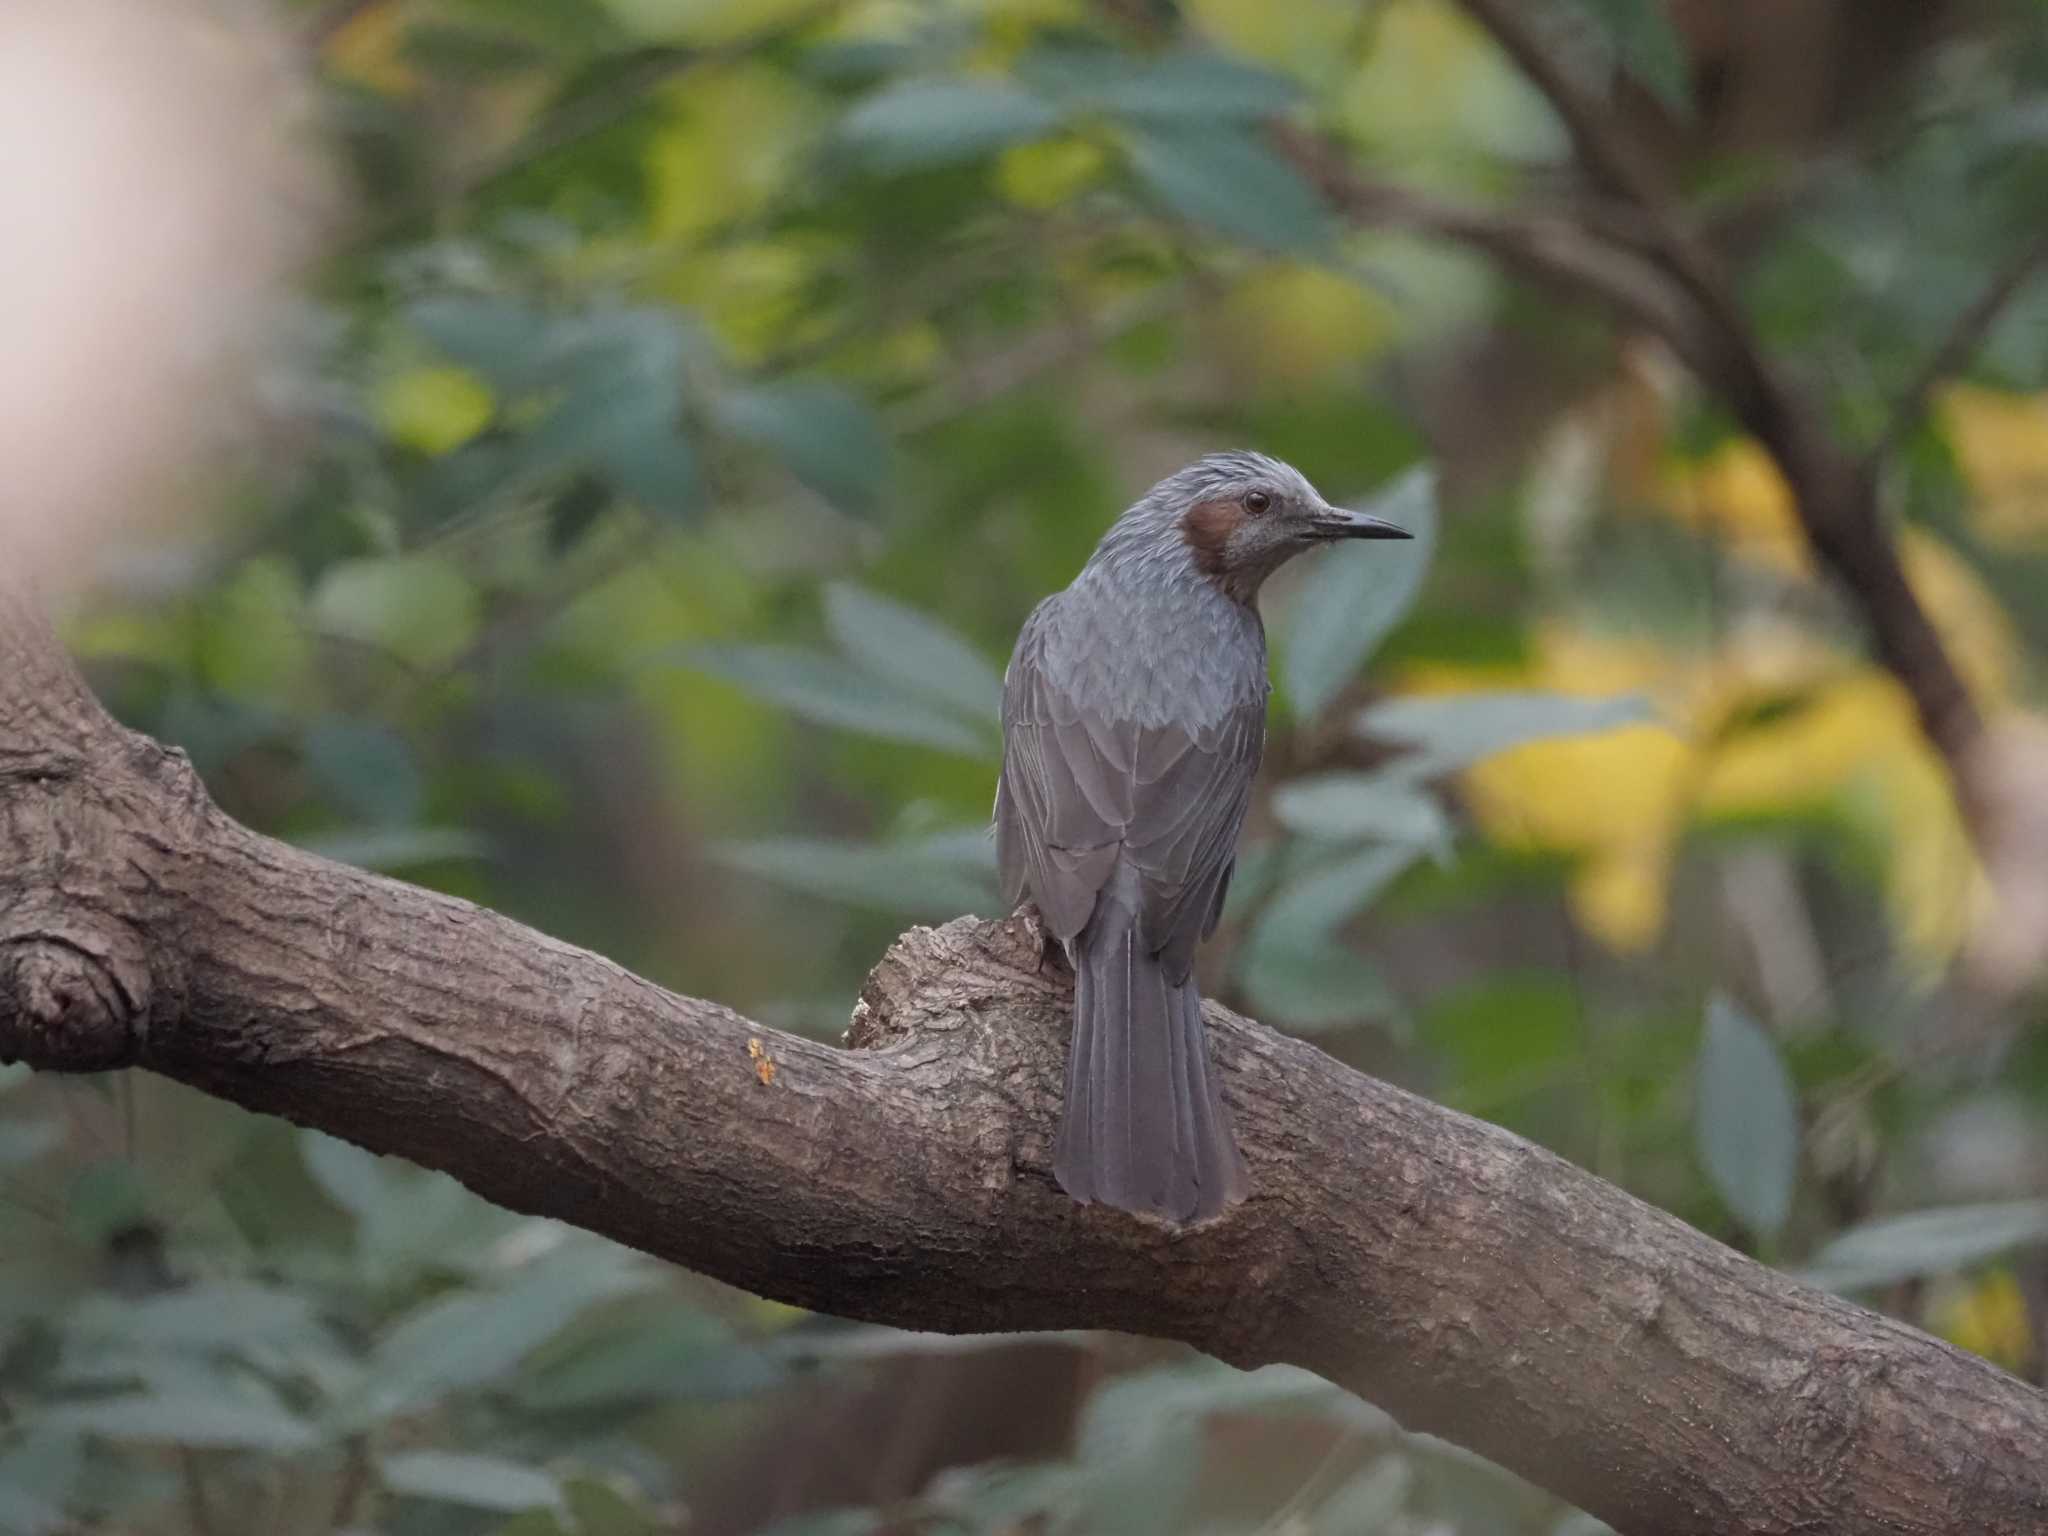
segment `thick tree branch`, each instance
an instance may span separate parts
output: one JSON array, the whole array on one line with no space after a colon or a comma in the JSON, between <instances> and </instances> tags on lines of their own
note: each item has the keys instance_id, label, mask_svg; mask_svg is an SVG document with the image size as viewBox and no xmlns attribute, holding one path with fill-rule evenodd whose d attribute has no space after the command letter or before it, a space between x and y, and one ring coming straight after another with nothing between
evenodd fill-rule
<instances>
[{"instance_id":1,"label":"thick tree branch","mask_svg":"<svg viewBox=\"0 0 2048 1536\"><path fill-rule=\"evenodd\" d=\"M925 1331L1108 1327L1181 1339L1239 1365L1294 1361L1369 1396L1412 1426L1467 1444L1631 1532L2032 1533L2048 1527L2048 1398L1976 1358L1764 1268L1521 1139L1350 1071L1315 1049L1212 1006L1214 1049L1253 1172L1254 1197L1221 1219L1184 1231L1065 1200L1047 1172L1069 995L1026 918L906 934L868 980L845 1051L759 1027L716 1004L680 997L476 906L320 860L242 828L210 805L182 757L105 719L33 613L0 594L0 1056L56 1069L135 1065L451 1173L494 1202L570 1221L771 1297Z\"/></svg>"}]
</instances>

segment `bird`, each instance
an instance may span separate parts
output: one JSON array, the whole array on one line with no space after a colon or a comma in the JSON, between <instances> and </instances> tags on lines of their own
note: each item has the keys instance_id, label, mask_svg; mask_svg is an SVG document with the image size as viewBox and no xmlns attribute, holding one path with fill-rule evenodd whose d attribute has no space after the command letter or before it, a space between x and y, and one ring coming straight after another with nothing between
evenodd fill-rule
<instances>
[{"instance_id":1,"label":"bird","mask_svg":"<svg viewBox=\"0 0 2048 1536\"><path fill-rule=\"evenodd\" d=\"M1263 581L1295 555L1335 540L1411 538L1397 523L1332 505L1291 465L1252 451L1214 452L1160 481L1115 520L1071 585L1039 602L1022 626L1003 680L1003 756L993 813L1001 889L1013 912L1032 902L1046 934L1060 943L1075 976L1072 1032L1052 1168L1069 1197L1186 1224L1219 1214L1247 1194L1249 1175L1209 1063L1193 966L1197 944L1217 927L1264 744L1270 684L1258 597Z\"/></svg>"}]
</instances>

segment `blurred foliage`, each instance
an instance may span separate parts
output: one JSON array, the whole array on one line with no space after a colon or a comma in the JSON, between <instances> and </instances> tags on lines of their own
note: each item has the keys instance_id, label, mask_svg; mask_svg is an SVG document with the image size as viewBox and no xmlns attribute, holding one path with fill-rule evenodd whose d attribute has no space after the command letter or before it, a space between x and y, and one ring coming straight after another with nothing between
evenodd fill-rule
<instances>
[{"instance_id":1,"label":"blurred foliage","mask_svg":"<svg viewBox=\"0 0 2048 1536\"><path fill-rule=\"evenodd\" d=\"M1230 0L372 0L300 10L351 215L307 296L260 448L222 481L217 520L182 544L123 552L70 636L121 717L187 749L230 812L283 838L492 904L676 986L785 1026L836 1034L861 977L903 921L995 910L989 808L1001 659L1030 604L1071 578L1109 517L1153 476L1210 447L1244 442L1293 459L1335 499L1372 497L1434 537L1304 560L1268 593L1277 683L1267 769L1207 987L1355 1063L1530 1135L1723 1237L2038 1374L2048 1225L2048 1022L2035 1002L1985 1035L1964 1031L1947 967L1981 908L1983 883L1938 765L1840 599L1814 577L1776 472L1651 350L1509 289L1470 255L1342 225L1267 142L1261 120L1292 111L1379 174L1484 204L1553 189L1566 142L1539 99L1451 3ZM488 1207L450 1184L148 1081L36 1082L0 1076L0 1531L509 1533L1224 1530L1589 1533L1585 1518L1311 1380L1066 1340L1101 1380L1034 1450L1003 1438L927 1466L915 1424L952 1415L909 1390L839 1424L861 1475L830 1476L804 1417L908 1357L927 1393L1002 1398L994 1350L810 1320ZM1729 62L1647 0L1557 0L1559 46L1650 139L1689 141L1688 191L1755 224L1745 292L1768 343L1800 355L1845 435L1870 440L1987 273L2035 230L2048 179L2048 25L2038 4L1999 3L1891 62L1882 110L1826 124L1819 143L1716 136ZM1989 712L2036 704L2048 621L2048 292L2022 293L1885 477L1911 577Z\"/></svg>"}]
</instances>

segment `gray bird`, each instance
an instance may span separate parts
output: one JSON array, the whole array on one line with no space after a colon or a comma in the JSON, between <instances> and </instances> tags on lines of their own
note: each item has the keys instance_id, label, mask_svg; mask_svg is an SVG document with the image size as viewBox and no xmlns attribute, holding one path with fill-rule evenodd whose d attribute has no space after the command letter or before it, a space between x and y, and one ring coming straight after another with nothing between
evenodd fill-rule
<instances>
[{"instance_id":1,"label":"gray bird","mask_svg":"<svg viewBox=\"0 0 2048 1536\"><path fill-rule=\"evenodd\" d=\"M1392 522L1329 505L1293 467L1253 452L1215 453L1158 483L1116 521L1071 586L1039 603L1022 628L1004 680L1004 758L994 811L1003 894L1014 908L1028 894L1076 972L1075 1015L1053 1171L1071 1197L1184 1221L1212 1216L1244 1196L1248 1176L1209 1068L1192 965L1196 944L1216 927L1263 745L1268 692L1264 628L1254 603L1263 580L1295 554L1333 539L1410 537Z\"/></svg>"}]
</instances>

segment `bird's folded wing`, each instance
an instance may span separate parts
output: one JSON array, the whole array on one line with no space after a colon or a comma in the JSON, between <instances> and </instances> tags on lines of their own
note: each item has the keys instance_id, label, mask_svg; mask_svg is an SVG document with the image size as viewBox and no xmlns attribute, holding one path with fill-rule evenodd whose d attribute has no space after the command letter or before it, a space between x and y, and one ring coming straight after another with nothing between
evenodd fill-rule
<instances>
[{"instance_id":1,"label":"bird's folded wing","mask_svg":"<svg viewBox=\"0 0 2048 1536\"><path fill-rule=\"evenodd\" d=\"M1005 753L996 809L999 861L1006 900L1032 894L1051 933L1063 939L1079 934L1121 855L1139 875L1139 923L1148 948L1161 955L1170 981L1185 977L1196 945L1216 924L1263 743L1264 698L1250 699L1209 726L1141 726L1083 706L1048 676L1027 634L1006 678L1004 718Z\"/></svg>"}]
</instances>

